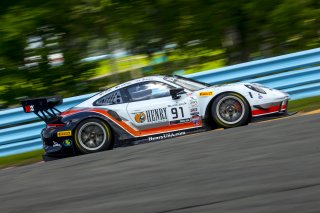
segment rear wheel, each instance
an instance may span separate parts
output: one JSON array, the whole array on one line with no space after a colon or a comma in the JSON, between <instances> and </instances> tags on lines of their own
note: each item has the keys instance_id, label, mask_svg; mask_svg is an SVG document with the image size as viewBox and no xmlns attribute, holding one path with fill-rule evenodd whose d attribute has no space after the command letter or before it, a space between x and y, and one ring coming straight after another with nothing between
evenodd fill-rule
<instances>
[{"instance_id":1,"label":"rear wheel","mask_svg":"<svg viewBox=\"0 0 320 213\"><path fill-rule=\"evenodd\" d=\"M235 93L226 93L217 97L214 101L211 107L211 114L213 119L218 126L224 128L228 128L235 127L247 124L250 115L249 110L250 112L250 108L246 100L241 96Z\"/></svg>"},{"instance_id":2,"label":"rear wheel","mask_svg":"<svg viewBox=\"0 0 320 213\"><path fill-rule=\"evenodd\" d=\"M75 134L75 144L78 150L82 153L92 153L107 150L111 144L112 136L110 127L102 121L98 119L89 119L82 121L76 129Z\"/></svg>"}]
</instances>

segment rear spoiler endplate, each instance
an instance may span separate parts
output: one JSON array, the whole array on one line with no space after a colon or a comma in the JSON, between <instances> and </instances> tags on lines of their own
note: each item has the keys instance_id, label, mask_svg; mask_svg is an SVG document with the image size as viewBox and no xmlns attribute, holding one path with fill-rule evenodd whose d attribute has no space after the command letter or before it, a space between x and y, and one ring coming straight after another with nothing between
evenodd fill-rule
<instances>
[{"instance_id":1,"label":"rear spoiler endplate","mask_svg":"<svg viewBox=\"0 0 320 213\"><path fill-rule=\"evenodd\" d=\"M25 113L34 113L42 120L47 123L54 118L58 117L61 112L55 107L63 103L63 99L59 96L52 96L50 97L44 97L36 98L32 99L26 98L22 100L21 101L22 106Z\"/></svg>"}]
</instances>

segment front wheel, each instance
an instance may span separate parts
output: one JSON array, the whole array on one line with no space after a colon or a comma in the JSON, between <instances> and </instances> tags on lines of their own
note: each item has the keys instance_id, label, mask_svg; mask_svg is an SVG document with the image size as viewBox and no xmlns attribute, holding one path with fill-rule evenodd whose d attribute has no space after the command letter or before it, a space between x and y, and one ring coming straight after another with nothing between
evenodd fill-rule
<instances>
[{"instance_id":1,"label":"front wheel","mask_svg":"<svg viewBox=\"0 0 320 213\"><path fill-rule=\"evenodd\" d=\"M240 126L247 124L250 114L249 112L250 108L246 100L241 96L235 93L226 93L217 97L213 102L211 108L211 114L213 119L218 126L224 128L228 128Z\"/></svg>"},{"instance_id":2,"label":"front wheel","mask_svg":"<svg viewBox=\"0 0 320 213\"><path fill-rule=\"evenodd\" d=\"M88 119L83 121L82 121L76 129L75 134L75 144L77 148L82 154L98 152L100 151L107 150L111 144L112 137L110 127L102 121L98 119Z\"/></svg>"}]
</instances>

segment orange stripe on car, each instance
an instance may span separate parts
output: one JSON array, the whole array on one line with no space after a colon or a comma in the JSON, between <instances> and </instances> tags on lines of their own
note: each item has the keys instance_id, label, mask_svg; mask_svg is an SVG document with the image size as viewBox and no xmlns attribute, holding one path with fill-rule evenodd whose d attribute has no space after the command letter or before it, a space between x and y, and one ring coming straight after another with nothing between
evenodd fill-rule
<instances>
[{"instance_id":1,"label":"orange stripe on car","mask_svg":"<svg viewBox=\"0 0 320 213\"><path fill-rule=\"evenodd\" d=\"M99 109L93 109L88 111L93 112L99 113L107 117L122 128L132 135L138 137L151 135L160 133L164 133L169 132L181 130L193 128L197 127L202 126L202 122L200 119L199 123L200 124L196 126L191 122L184 123L180 124L170 125L162 127L152 128L144 130L136 130L123 121L119 121L113 118L107 111Z\"/></svg>"},{"instance_id":2,"label":"orange stripe on car","mask_svg":"<svg viewBox=\"0 0 320 213\"><path fill-rule=\"evenodd\" d=\"M136 137L146 136L160 133L164 133L169 132L181 130L193 128L202 126L202 120L200 120L198 125L193 124L192 122L188 122L180 124L177 124L160 127L141 130L140 131L129 125L125 122L123 121L119 121L112 117L106 110L98 109L81 109L77 110L69 110L60 114L63 116L68 116L76 113L83 112L93 112L98 113L108 118L130 134Z\"/></svg>"}]
</instances>

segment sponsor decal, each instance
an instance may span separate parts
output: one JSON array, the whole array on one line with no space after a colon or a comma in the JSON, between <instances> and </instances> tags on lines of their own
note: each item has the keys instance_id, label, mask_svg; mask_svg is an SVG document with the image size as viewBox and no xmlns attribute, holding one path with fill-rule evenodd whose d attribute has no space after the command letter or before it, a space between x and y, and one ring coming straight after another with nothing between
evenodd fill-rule
<instances>
[{"instance_id":1,"label":"sponsor decal","mask_svg":"<svg viewBox=\"0 0 320 213\"><path fill-rule=\"evenodd\" d=\"M182 106L187 104L187 102L179 102L181 103L177 103L172 105L168 105L168 107L173 107Z\"/></svg>"},{"instance_id":2,"label":"sponsor decal","mask_svg":"<svg viewBox=\"0 0 320 213\"><path fill-rule=\"evenodd\" d=\"M67 137L72 135L72 134L71 130L66 130L68 131L63 131L57 132L57 137Z\"/></svg>"},{"instance_id":3,"label":"sponsor decal","mask_svg":"<svg viewBox=\"0 0 320 213\"><path fill-rule=\"evenodd\" d=\"M213 96L213 92L211 91L201 91L203 92L199 92L199 96Z\"/></svg>"},{"instance_id":4,"label":"sponsor decal","mask_svg":"<svg viewBox=\"0 0 320 213\"><path fill-rule=\"evenodd\" d=\"M191 119L179 119L181 120L170 121L170 125L173 124L179 124L184 123L191 122Z\"/></svg>"},{"instance_id":5,"label":"sponsor decal","mask_svg":"<svg viewBox=\"0 0 320 213\"><path fill-rule=\"evenodd\" d=\"M193 108L198 107L198 102L194 100L192 100L190 101L191 107L195 107Z\"/></svg>"},{"instance_id":6,"label":"sponsor decal","mask_svg":"<svg viewBox=\"0 0 320 213\"><path fill-rule=\"evenodd\" d=\"M163 108L148 110L146 112L147 118L147 122L153 122L167 120L166 108L165 107Z\"/></svg>"},{"instance_id":7,"label":"sponsor decal","mask_svg":"<svg viewBox=\"0 0 320 213\"><path fill-rule=\"evenodd\" d=\"M60 144L55 141L53 141L53 147L61 147L61 144Z\"/></svg>"},{"instance_id":8,"label":"sponsor decal","mask_svg":"<svg viewBox=\"0 0 320 213\"><path fill-rule=\"evenodd\" d=\"M29 105L25 106L25 112L33 112L34 110L34 105Z\"/></svg>"},{"instance_id":9,"label":"sponsor decal","mask_svg":"<svg viewBox=\"0 0 320 213\"><path fill-rule=\"evenodd\" d=\"M67 139L63 141L63 145L67 147L71 146L72 144L72 140L68 139Z\"/></svg>"},{"instance_id":10,"label":"sponsor decal","mask_svg":"<svg viewBox=\"0 0 320 213\"><path fill-rule=\"evenodd\" d=\"M144 112L140 112L140 113L135 114L134 118L137 123L141 123L145 122L146 118L146 116Z\"/></svg>"},{"instance_id":11,"label":"sponsor decal","mask_svg":"<svg viewBox=\"0 0 320 213\"><path fill-rule=\"evenodd\" d=\"M52 152L56 152L60 150L61 150L62 146L61 145L59 146L49 146L45 145L44 148L45 152L49 153Z\"/></svg>"},{"instance_id":12,"label":"sponsor decal","mask_svg":"<svg viewBox=\"0 0 320 213\"><path fill-rule=\"evenodd\" d=\"M162 108L155 109L149 110L144 111L146 112L140 112L135 114L134 117L135 121L138 123L142 123L146 122L149 123L154 122L163 121L167 120L166 107Z\"/></svg>"},{"instance_id":13,"label":"sponsor decal","mask_svg":"<svg viewBox=\"0 0 320 213\"><path fill-rule=\"evenodd\" d=\"M200 116L195 116L193 117L192 118L192 122L195 126L199 126L200 124L200 119L201 121Z\"/></svg>"},{"instance_id":14,"label":"sponsor decal","mask_svg":"<svg viewBox=\"0 0 320 213\"><path fill-rule=\"evenodd\" d=\"M157 136L152 136L148 137L149 142L150 141L161 140L175 137L184 135L187 133L185 132L179 132L175 133L167 133Z\"/></svg>"},{"instance_id":15,"label":"sponsor decal","mask_svg":"<svg viewBox=\"0 0 320 213\"><path fill-rule=\"evenodd\" d=\"M190 115L193 116L198 116L199 114L199 112L191 112Z\"/></svg>"},{"instance_id":16,"label":"sponsor decal","mask_svg":"<svg viewBox=\"0 0 320 213\"><path fill-rule=\"evenodd\" d=\"M190 99L193 100L197 100L197 98L193 96L191 96Z\"/></svg>"},{"instance_id":17,"label":"sponsor decal","mask_svg":"<svg viewBox=\"0 0 320 213\"><path fill-rule=\"evenodd\" d=\"M190 115L193 116L198 116L199 114L198 108L191 108L190 111Z\"/></svg>"},{"instance_id":18,"label":"sponsor decal","mask_svg":"<svg viewBox=\"0 0 320 213\"><path fill-rule=\"evenodd\" d=\"M264 97L259 93L258 94L258 98L261 99Z\"/></svg>"},{"instance_id":19,"label":"sponsor decal","mask_svg":"<svg viewBox=\"0 0 320 213\"><path fill-rule=\"evenodd\" d=\"M192 108L191 107L190 112L194 112L198 111L198 108Z\"/></svg>"}]
</instances>

